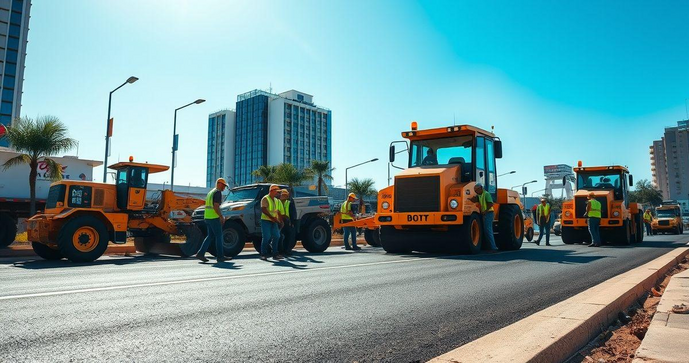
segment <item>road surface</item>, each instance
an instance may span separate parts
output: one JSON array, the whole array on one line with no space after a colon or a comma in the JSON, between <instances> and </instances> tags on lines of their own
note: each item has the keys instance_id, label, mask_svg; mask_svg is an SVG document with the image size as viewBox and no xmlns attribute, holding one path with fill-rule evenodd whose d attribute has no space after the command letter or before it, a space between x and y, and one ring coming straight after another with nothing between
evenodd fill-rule
<instances>
[{"instance_id":1,"label":"road surface","mask_svg":"<svg viewBox=\"0 0 689 363\"><path fill-rule=\"evenodd\" d=\"M360 253L334 247L322 254L311 254L301 251L287 261L279 263L259 261L254 253L243 255L226 264L203 264L191 259L136 257L104 257L91 264L19 259L0 259L0 321L2 325L0 361L221 361L252 362L280 361L395 362L424 361L509 324L663 254L689 240L689 236L660 236L649 237L643 244L630 247L589 248L581 245L565 246L555 236L552 248L525 243L523 250L471 256L390 255L377 248L365 247Z\"/></svg>"}]
</instances>

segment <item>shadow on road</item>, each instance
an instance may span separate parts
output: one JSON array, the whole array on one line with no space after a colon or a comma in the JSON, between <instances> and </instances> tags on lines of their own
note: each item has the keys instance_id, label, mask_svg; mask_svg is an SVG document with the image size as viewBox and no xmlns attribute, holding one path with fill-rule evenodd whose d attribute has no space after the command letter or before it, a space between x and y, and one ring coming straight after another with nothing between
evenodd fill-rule
<instances>
[{"instance_id":1,"label":"shadow on road","mask_svg":"<svg viewBox=\"0 0 689 363\"><path fill-rule=\"evenodd\" d=\"M13 263L14 267L29 269L45 269L68 268L88 266L121 266L146 262L159 261L178 261L182 260L191 261L198 261L192 257L185 258L177 256L153 255L142 255L140 256L118 256L117 258L99 259L93 262L77 263L66 260L48 261L50 260L35 259L24 261L20 261ZM242 268L230 261L223 263L206 263L222 268L237 269Z\"/></svg>"}]
</instances>

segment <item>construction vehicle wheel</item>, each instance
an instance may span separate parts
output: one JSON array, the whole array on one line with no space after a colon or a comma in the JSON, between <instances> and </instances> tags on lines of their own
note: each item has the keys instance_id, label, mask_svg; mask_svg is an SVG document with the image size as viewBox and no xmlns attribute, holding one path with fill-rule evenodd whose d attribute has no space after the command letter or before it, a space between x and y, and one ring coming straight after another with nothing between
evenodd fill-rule
<instances>
[{"instance_id":1,"label":"construction vehicle wheel","mask_svg":"<svg viewBox=\"0 0 689 363\"><path fill-rule=\"evenodd\" d=\"M180 256L184 257L188 257L196 254L199 250L203 241L203 234L199 228L193 224L188 225L179 225L178 230L183 233L186 239L184 243L178 244L179 248L179 252Z\"/></svg>"},{"instance_id":2,"label":"construction vehicle wheel","mask_svg":"<svg viewBox=\"0 0 689 363\"><path fill-rule=\"evenodd\" d=\"M636 237L634 242L637 243L642 243L644 238L644 225L641 214L637 214L635 217L636 225Z\"/></svg>"},{"instance_id":3,"label":"construction vehicle wheel","mask_svg":"<svg viewBox=\"0 0 689 363\"><path fill-rule=\"evenodd\" d=\"M108 236L108 232L104 224L98 218L88 215L82 215L68 221L60 230L58 234L58 244L61 254L72 262L91 262L101 257L107 248L109 240Z\"/></svg>"},{"instance_id":4,"label":"construction vehicle wheel","mask_svg":"<svg viewBox=\"0 0 689 363\"><path fill-rule=\"evenodd\" d=\"M155 254L155 248L156 244L169 244L171 241L171 236L161 231L156 231L144 236L134 236L134 243L136 251L138 251L147 254Z\"/></svg>"},{"instance_id":5,"label":"construction vehicle wheel","mask_svg":"<svg viewBox=\"0 0 689 363\"><path fill-rule=\"evenodd\" d=\"M630 220L624 220L621 228L616 229L614 233L614 242L621 245L628 245L632 242Z\"/></svg>"},{"instance_id":6,"label":"construction vehicle wheel","mask_svg":"<svg viewBox=\"0 0 689 363\"><path fill-rule=\"evenodd\" d=\"M62 254L59 249L55 249L41 243L36 242L32 242L32 247L35 253L42 258L48 260L59 260L63 258Z\"/></svg>"},{"instance_id":7,"label":"construction vehicle wheel","mask_svg":"<svg viewBox=\"0 0 689 363\"><path fill-rule=\"evenodd\" d=\"M17 227L16 223L10 216L0 212L0 248L8 246L13 243L16 237Z\"/></svg>"},{"instance_id":8,"label":"construction vehicle wheel","mask_svg":"<svg viewBox=\"0 0 689 363\"><path fill-rule=\"evenodd\" d=\"M377 228L376 230L370 229L365 229L364 232L364 236L367 243L368 244L373 247L380 247L380 238Z\"/></svg>"},{"instance_id":9,"label":"construction vehicle wheel","mask_svg":"<svg viewBox=\"0 0 689 363\"><path fill-rule=\"evenodd\" d=\"M496 245L501 250L517 250L521 248L523 242L524 232L523 226L524 224L521 209L516 205L505 205L500 207L500 213L498 223L498 235L496 239Z\"/></svg>"},{"instance_id":10,"label":"construction vehicle wheel","mask_svg":"<svg viewBox=\"0 0 689 363\"><path fill-rule=\"evenodd\" d=\"M562 240L564 244L569 244L580 243L584 241L581 237L581 233L573 228L571 227L562 227L561 230Z\"/></svg>"},{"instance_id":11,"label":"construction vehicle wheel","mask_svg":"<svg viewBox=\"0 0 689 363\"><path fill-rule=\"evenodd\" d=\"M532 241L534 236L534 232L533 228L529 227L526 232L525 234L525 238L526 238L528 242L530 242Z\"/></svg>"},{"instance_id":12,"label":"construction vehicle wheel","mask_svg":"<svg viewBox=\"0 0 689 363\"><path fill-rule=\"evenodd\" d=\"M244 248L246 241L246 237L244 229L236 222L232 221L228 221L224 224L222 233L223 235L223 252L225 257L233 257L238 255ZM215 243L211 243L208 250L212 255L217 257Z\"/></svg>"},{"instance_id":13,"label":"construction vehicle wheel","mask_svg":"<svg viewBox=\"0 0 689 363\"><path fill-rule=\"evenodd\" d=\"M314 253L324 252L329 246L331 242L331 230L329 224L323 219L315 217L305 229L304 237L302 240L302 244L307 251Z\"/></svg>"},{"instance_id":14,"label":"construction vehicle wheel","mask_svg":"<svg viewBox=\"0 0 689 363\"><path fill-rule=\"evenodd\" d=\"M404 231L397 231L394 227L390 226L381 226L380 231L380 239L381 245L387 253L410 253L412 249L409 247L408 243L404 239Z\"/></svg>"},{"instance_id":15,"label":"construction vehicle wheel","mask_svg":"<svg viewBox=\"0 0 689 363\"><path fill-rule=\"evenodd\" d=\"M452 244L452 246L448 252L453 253L461 253L476 254L481 251L483 238L483 230L480 216L476 213L472 213L469 217L464 217L464 223L459 228L459 240Z\"/></svg>"}]
</instances>

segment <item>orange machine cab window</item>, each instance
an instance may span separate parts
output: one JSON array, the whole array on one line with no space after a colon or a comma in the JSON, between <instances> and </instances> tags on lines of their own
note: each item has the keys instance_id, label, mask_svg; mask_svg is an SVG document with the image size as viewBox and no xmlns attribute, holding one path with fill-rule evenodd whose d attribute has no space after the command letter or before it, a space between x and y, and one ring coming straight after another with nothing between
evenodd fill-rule
<instances>
[{"instance_id":1,"label":"orange machine cab window","mask_svg":"<svg viewBox=\"0 0 689 363\"><path fill-rule=\"evenodd\" d=\"M132 210L140 210L144 208L146 193L147 175L147 171L145 168L133 167L129 169L129 176L128 181L129 187L127 209Z\"/></svg>"}]
</instances>

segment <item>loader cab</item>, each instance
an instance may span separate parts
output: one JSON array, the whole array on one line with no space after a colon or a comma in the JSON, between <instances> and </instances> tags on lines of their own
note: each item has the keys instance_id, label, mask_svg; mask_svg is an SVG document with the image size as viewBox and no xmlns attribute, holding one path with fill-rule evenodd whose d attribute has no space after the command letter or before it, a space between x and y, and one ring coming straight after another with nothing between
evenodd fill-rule
<instances>
[{"instance_id":1,"label":"loader cab","mask_svg":"<svg viewBox=\"0 0 689 363\"><path fill-rule=\"evenodd\" d=\"M138 211L142 210L145 205L147 183L149 174L168 170L167 166L143 163L136 163L131 161L129 162L123 162L112 165L109 168L116 171L116 202L117 208L121 210Z\"/></svg>"},{"instance_id":2,"label":"loader cab","mask_svg":"<svg viewBox=\"0 0 689 363\"><path fill-rule=\"evenodd\" d=\"M577 190L596 191L612 191L613 200L623 201L625 206L629 206L629 190L633 183L633 176L629 174L626 168L610 166L611 167L602 167L586 168L582 167L576 168Z\"/></svg>"},{"instance_id":3,"label":"loader cab","mask_svg":"<svg viewBox=\"0 0 689 363\"><path fill-rule=\"evenodd\" d=\"M401 134L410 140L409 168L442 168L459 167L457 183L477 182L483 184L486 190L497 200L497 182L496 159L502 158L502 145L500 140L491 133L482 129L467 125L417 131L412 124L412 131ZM395 152L391 149L390 156Z\"/></svg>"}]
</instances>

